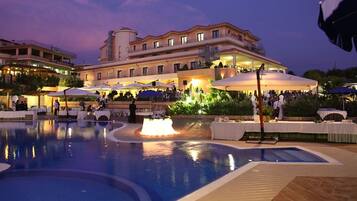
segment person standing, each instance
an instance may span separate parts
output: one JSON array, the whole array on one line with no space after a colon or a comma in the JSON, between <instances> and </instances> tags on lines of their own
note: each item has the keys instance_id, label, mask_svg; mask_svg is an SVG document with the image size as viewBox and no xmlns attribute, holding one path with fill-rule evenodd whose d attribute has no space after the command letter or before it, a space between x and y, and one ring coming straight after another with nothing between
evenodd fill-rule
<instances>
[{"instance_id":1,"label":"person standing","mask_svg":"<svg viewBox=\"0 0 357 201\"><path fill-rule=\"evenodd\" d=\"M131 123L136 123L136 109L135 98L129 106L129 113L130 111L128 122Z\"/></svg>"},{"instance_id":2,"label":"person standing","mask_svg":"<svg viewBox=\"0 0 357 201\"><path fill-rule=\"evenodd\" d=\"M59 101L57 100L55 100L54 107L54 115L57 116L59 111L60 105Z\"/></svg>"},{"instance_id":3,"label":"person standing","mask_svg":"<svg viewBox=\"0 0 357 201\"><path fill-rule=\"evenodd\" d=\"M85 111L85 103L82 99L79 104L80 106L81 111Z\"/></svg>"}]
</instances>

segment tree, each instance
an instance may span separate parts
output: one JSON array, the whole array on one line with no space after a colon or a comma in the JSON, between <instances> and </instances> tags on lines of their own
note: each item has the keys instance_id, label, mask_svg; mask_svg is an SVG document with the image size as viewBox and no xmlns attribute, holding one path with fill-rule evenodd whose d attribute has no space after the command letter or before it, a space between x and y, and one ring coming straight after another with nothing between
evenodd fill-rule
<instances>
[{"instance_id":1,"label":"tree","mask_svg":"<svg viewBox=\"0 0 357 201\"><path fill-rule=\"evenodd\" d=\"M322 71L317 69L312 69L314 70L309 70L304 73L303 76L304 77L306 78L315 80L319 82L320 83L322 83L324 81L324 77L326 76L325 72Z\"/></svg>"},{"instance_id":2,"label":"tree","mask_svg":"<svg viewBox=\"0 0 357 201\"><path fill-rule=\"evenodd\" d=\"M78 87L83 87L84 83L84 81L75 76L69 76L61 78L59 84L60 86L71 87L80 88Z\"/></svg>"},{"instance_id":3,"label":"tree","mask_svg":"<svg viewBox=\"0 0 357 201\"><path fill-rule=\"evenodd\" d=\"M297 75L293 72L295 71L290 70L286 73L292 75Z\"/></svg>"}]
</instances>

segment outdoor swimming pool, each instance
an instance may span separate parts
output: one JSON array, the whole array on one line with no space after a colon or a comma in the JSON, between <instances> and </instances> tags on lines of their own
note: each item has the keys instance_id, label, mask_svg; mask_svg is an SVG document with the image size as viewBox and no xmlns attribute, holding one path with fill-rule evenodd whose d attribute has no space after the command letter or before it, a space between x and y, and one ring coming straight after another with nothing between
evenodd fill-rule
<instances>
[{"instance_id":1,"label":"outdoor swimming pool","mask_svg":"<svg viewBox=\"0 0 357 201\"><path fill-rule=\"evenodd\" d=\"M9 163L12 167L0 174L0 197L7 201L38 200L64 200L68 201L95 200L138 200L145 197L145 191L150 199L159 201L176 200L231 172L252 161L291 162L327 162L321 158L302 150L295 148L247 149L238 149L221 145L201 142L174 142L116 143L108 140L107 136L112 129L120 127L120 123L71 122L39 121L37 122L0 123L0 162ZM138 196L137 192L144 193Z\"/></svg>"}]
</instances>

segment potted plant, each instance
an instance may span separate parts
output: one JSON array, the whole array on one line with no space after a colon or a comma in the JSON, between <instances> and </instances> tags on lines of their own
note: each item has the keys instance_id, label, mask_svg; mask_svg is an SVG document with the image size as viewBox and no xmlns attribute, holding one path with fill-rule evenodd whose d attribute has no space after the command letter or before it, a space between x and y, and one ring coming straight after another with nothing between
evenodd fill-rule
<instances>
[{"instance_id":1,"label":"potted plant","mask_svg":"<svg viewBox=\"0 0 357 201\"><path fill-rule=\"evenodd\" d=\"M271 119L273 115L273 108L270 106L263 106L263 110L262 113L264 122L269 122Z\"/></svg>"}]
</instances>

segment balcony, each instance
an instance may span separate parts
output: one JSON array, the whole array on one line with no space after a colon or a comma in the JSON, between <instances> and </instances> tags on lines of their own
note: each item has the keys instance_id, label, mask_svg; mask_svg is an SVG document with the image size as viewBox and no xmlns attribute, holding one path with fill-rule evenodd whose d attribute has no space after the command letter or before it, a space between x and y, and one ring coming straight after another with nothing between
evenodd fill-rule
<instances>
[{"instance_id":1,"label":"balcony","mask_svg":"<svg viewBox=\"0 0 357 201\"><path fill-rule=\"evenodd\" d=\"M148 54L153 54L163 52L167 52L179 49L191 48L193 47L211 45L216 44L222 42L231 42L241 47L259 54L263 53L262 49L259 48L254 45L242 40L238 37L234 35L228 34L224 35L220 35L220 36L216 38L208 37L206 36L204 40L200 41L198 41L195 39L190 39L184 44L178 44L171 46L170 47L167 43L161 44L160 43L160 47L155 48L152 46L148 46L146 50L138 49L134 50L130 48L128 56L131 57L140 56Z\"/></svg>"},{"instance_id":2,"label":"balcony","mask_svg":"<svg viewBox=\"0 0 357 201\"><path fill-rule=\"evenodd\" d=\"M70 62L62 61L55 60L42 57L33 55L13 55L9 58L11 59L18 60L36 60L42 62L49 62L51 63L60 65L66 67L74 67L74 64Z\"/></svg>"}]
</instances>

